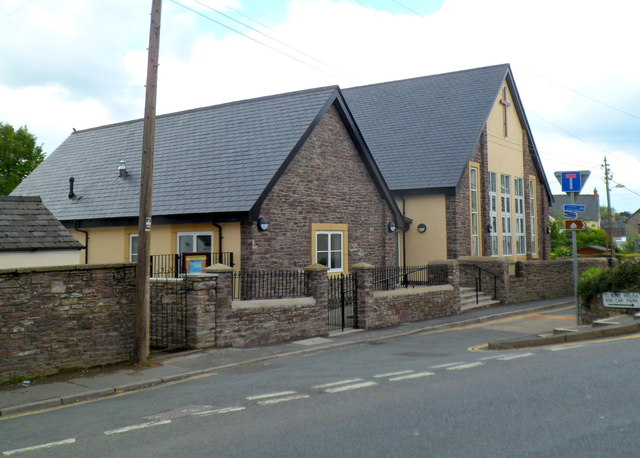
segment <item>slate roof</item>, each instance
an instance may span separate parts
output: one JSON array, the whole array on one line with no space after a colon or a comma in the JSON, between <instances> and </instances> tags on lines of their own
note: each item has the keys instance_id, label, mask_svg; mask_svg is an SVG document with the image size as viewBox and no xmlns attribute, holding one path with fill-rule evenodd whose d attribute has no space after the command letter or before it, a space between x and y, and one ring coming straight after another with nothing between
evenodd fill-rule
<instances>
[{"instance_id":1,"label":"slate roof","mask_svg":"<svg viewBox=\"0 0 640 458\"><path fill-rule=\"evenodd\" d=\"M11 251L65 250L70 249L81 249L82 246L71 234L52 214L43 204L39 197L21 196L0 196L0 252Z\"/></svg>"},{"instance_id":2,"label":"slate roof","mask_svg":"<svg viewBox=\"0 0 640 458\"><path fill-rule=\"evenodd\" d=\"M595 222L600 221L599 202L599 197L592 194L587 194L583 195L577 195L575 198L575 204L584 205L586 206L586 212L582 213L579 213L579 219L583 219ZM561 219L563 214L562 206L571 203L569 195L563 194L559 194L557 195L553 195L554 201L553 205L549 208L549 213L553 216Z\"/></svg>"},{"instance_id":3,"label":"slate roof","mask_svg":"<svg viewBox=\"0 0 640 458\"><path fill-rule=\"evenodd\" d=\"M456 187L472 154L506 78L525 128L529 129L508 64L487 67L344 89L343 93L349 107L391 191L431 188L452 188Z\"/></svg>"},{"instance_id":4,"label":"slate roof","mask_svg":"<svg viewBox=\"0 0 640 458\"><path fill-rule=\"evenodd\" d=\"M153 216L224 212L246 212L251 209L288 156L309 130L318 116L334 100L339 90L334 86L248 100L158 116L156 126L153 202ZM12 195L40 195L53 214L65 221L138 216L139 209L140 172L143 120L137 120L74 132L30 175L13 191ZM125 178L119 178L118 165L119 160L125 160L128 174ZM69 199L69 177L73 177L75 198Z\"/></svg>"}]
</instances>

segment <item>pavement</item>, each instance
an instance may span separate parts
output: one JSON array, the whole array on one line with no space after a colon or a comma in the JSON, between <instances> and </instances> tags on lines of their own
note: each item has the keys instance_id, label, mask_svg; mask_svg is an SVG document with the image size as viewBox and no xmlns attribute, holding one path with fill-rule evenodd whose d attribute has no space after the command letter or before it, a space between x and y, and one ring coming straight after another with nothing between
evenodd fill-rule
<instances>
[{"instance_id":1,"label":"pavement","mask_svg":"<svg viewBox=\"0 0 640 458\"><path fill-rule=\"evenodd\" d=\"M88 369L0 387L0 418L4 418L106 397L126 392L188 379L220 370L263 361L331 349L356 344L469 325L516 316L540 312L563 306L576 305L573 296L480 309L469 310L458 315L400 324L396 326L366 331L354 330L332 333L327 337L320 337L268 346L240 348L215 348L174 353L154 353L146 366L116 365L112 367ZM640 321L622 324L618 323L597 328L578 329L559 335L549 334L525 335L512 339L490 344L489 348L499 349L559 343L581 339L603 337L605 330L625 326L624 333L640 331ZM491 348L491 344L502 345Z\"/></svg>"}]
</instances>

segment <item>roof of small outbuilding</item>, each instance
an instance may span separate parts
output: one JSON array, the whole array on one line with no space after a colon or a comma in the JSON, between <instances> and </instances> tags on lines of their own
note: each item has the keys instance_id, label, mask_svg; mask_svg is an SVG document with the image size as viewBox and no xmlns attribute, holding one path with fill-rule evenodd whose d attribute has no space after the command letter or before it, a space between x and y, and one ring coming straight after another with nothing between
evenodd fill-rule
<instances>
[{"instance_id":1,"label":"roof of small outbuilding","mask_svg":"<svg viewBox=\"0 0 640 458\"><path fill-rule=\"evenodd\" d=\"M82 249L82 246L71 234L53 215L43 204L39 197L25 196L0 196L0 252L9 251L28 251L51 250Z\"/></svg>"}]
</instances>

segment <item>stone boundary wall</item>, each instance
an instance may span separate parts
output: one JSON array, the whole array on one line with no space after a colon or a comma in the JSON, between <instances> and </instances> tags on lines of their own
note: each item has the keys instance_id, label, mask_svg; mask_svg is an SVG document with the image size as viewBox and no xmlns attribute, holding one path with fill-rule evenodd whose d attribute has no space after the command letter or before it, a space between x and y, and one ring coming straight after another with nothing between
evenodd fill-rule
<instances>
[{"instance_id":1,"label":"stone boundary wall","mask_svg":"<svg viewBox=\"0 0 640 458\"><path fill-rule=\"evenodd\" d=\"M52 374L67 369L82 368L131 360L133 356L135 332L135 264L115 264L108 265L25 268L0 271L0 382L22 377Z\"/></svg>"},{"instance_id":2,"label":"stone boundary wall","mask_svg":"<svg viewBox=\"0 0 640 458\"><path fill-rule=\"evenodd\" d=\"M432 286L398 289L390 291L378 291L374 292L371 306L367 316L366 329L396 325L405 322L415 321L456 314L460 312L460 296L451 285L442 285L440 286Z\"/></svg>"},{"instance_id":3,"label":"stone boundary wall","mask_svg":"<svg viewBox=\"0 0 640 458\"><path fill-rule=\"evenodd\" d=\"M478 265L498 275L497 290L497 299L504 304L511 304L557 297L570 296L574 295L573 274L573 259L540 260L522 261L516 262L504 259L492 259L488 260L477 258L460 260L465 263ZM607 268L607 258L578 258L578 276L582 275L585 270L595 267ZM487 284L483 291L492 293L493 285ZM460 281L466 286L465 275ZM488 277L483 276L483 282Z\"/></svg>"}]
</instances>

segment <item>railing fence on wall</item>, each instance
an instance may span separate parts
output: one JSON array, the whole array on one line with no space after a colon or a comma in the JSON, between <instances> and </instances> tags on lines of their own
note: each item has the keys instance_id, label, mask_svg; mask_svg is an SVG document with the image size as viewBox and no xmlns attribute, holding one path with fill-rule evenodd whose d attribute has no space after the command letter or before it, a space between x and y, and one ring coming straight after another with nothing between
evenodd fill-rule
<instances>
[{"instance_id":1,"label":"railing fence on wall","mask_svg":"<svg viewBox=\"0 0 640 458\"><path fill-rule=\"evenodd\" d=\"M252 270L242 270L233 273L233 299L245 300L264 299L274 299L290 297L300 297L308 295L308 280L305 272L296 270L276 270L272 271Z\"/></svg>"},{"instance_id":2,"label":"railing fence on wall","mask_svg":"<svg viewBox=\"0 0 640 458\"><path fill-rule=\"evenodd\" d=\"M152 278L179 278L185 273L183 270L182 256L178 254L165 254L161 255L151 255L150 272ZM233 268L234 264L234 259L233 252L218 252L212 253L211 260L211 264L223 264Z\"/></svg>"},{"instance_id":3,"label":"railing fence on wall","mask_svg":"<svg viewBox=\"0 0 640 458\"><path fill-rule=\"evenodd\" d=\"M447 284L449 282L448 275L448 267L445 265L429 265L427 266L407 266L387 267L377 268L373 270L373 286L374 290L391 290L399 288L406 288L420 286L430 286Z\"/></svg>"}]
</instances>

